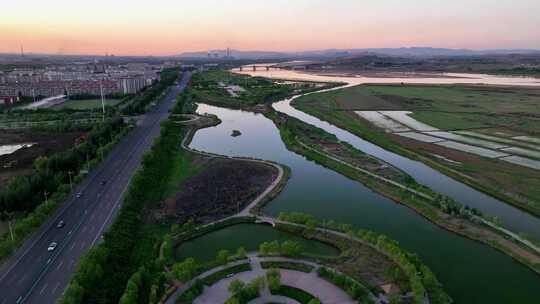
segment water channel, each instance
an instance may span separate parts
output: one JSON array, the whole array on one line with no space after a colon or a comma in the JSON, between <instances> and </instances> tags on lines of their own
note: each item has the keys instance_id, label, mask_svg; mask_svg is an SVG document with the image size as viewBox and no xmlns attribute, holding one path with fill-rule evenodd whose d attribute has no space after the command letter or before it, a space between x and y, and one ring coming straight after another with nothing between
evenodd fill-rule
<instances>
[{"instance_id":1,"label":"water channel","mask_svg":"<svg viewBox=\"0 0 540 304\"><path fill-rule=\"evenodd\" d=\"M352 224L356 227L370 229L387 235L399 241L404 248L419 254L423 261L433 270L457 303L536 303L540 297L540 277L509 257L489 247L453 234L439 228L407 208L388 199L355 182L287 150L280 137L277 129L272 122L260 114L205 105L200 105L197 112L215 114L222 120L222 124L212 128L200 130L195 134L191 146L196 149L232 156L245 156L276 161L292 168L292 176L284 191L266 207L265 213L276 215L281 211L300 211L312 214L318 217ZM465 203L475 206L464 198L481 204L493 212L514 212L515 220L523 223L530 216L530 224L514 227L535 229L538 221L529 215L472 189L437 172L422 164L396 155L364 141L349 133L289 107L289 101L282 101L274 105L277 110L323 128L354 145L367 153L372 154L391 163L412 175L419 181L439 191L436 187L448 183L443 193L450 194ZM234 129L242 131L242 136L231 138L230 133ZM508 221L511 217L502 219Z\"/></svg>"}]
</instances>

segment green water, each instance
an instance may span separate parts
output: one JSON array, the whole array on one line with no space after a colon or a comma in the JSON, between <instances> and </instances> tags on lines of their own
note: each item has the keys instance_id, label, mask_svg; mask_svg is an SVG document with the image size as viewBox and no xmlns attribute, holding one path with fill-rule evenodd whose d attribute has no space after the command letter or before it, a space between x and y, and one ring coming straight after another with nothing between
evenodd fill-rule
<instances>
[{"instance_id":1,"label":"green water","mask_svg":"<svg viewBox=\"0 0 540 304\"><path fill-rule=\"evenodd\" d=\"M334 256L340 254L337 249L321 242L305 239L292 234L277 230L267 225L259 224L237 224L239 225L230 226L220 230L212 232L195 239L185 242L178 247L176 253L177 260L182 260L189 257L195 257L197 261L205 262L215 259L219 250L226 249L233 255L239 247L243 247L248 252L256 251L261 243L277 240L281 243L287 240L291 240L299 243L305 252L312 254Z\"/></svg>"},{"instance_id":2,"label":"green water","mask_svg":"<svg viewBox=\"0 0 540 304\"><path fill-rule=\"evenodd\" d=\"M536 304L540 303L540 277L508 256L487 246L450 233L429 222L405 206L396 203L374 192L360 184L287 150L281 140L278 130L271 121L258 114L202 105L198 111L216 114L223 122L216 127L201 130L196 133L191 146L196 149L231 156L246 156L275 161L290 166L292 173L291 178L283 191L264 210L266 214L276 215L282 211L299 211L309 213L323 219L333 220L352 224L357 228L364 228L385 234L398 241L403 248L418 254L425 263L435 272L449 294L459 303L497 303ZM243 135L235 138L228 136L233 129L240 130ZM257 234L246 228L247 238L258 238ZM221 242L233 242L232 235L226 235Z\"/></svg>"}]
</instances>

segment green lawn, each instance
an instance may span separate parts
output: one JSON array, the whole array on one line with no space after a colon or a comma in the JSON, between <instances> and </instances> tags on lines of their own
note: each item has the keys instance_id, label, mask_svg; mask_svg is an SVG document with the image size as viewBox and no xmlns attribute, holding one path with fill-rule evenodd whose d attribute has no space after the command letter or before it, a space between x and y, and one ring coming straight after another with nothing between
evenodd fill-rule
<instances>
[{"instance_id":1,"label":"green lawn","mask_svg":"<svg viewBox=\"0 0 540 304\"><path fill-rule=\"evenodd\" d=\"M275 295L279 295L287 297L295 300L300 303L305 304L310 303L308 302L315 298L314 296L307 292L303 290L290 286L285 285L281 285L278 290L272 290L271 293Z\"/></svg>"},{"instance_id":2,"label":"green lawn","mask_svg":"<svg viewBox=\"0 0 540 304\"><path fill-rule=\"evenodd\" d=\"M100 109L102 106L101 99L89 99L85 100L69 100L55 108L60 109L72 109L79 110ZM105 106L114 106L120 102L122 100L116 99L105 99Z\"/></svg>"}]
</instances>

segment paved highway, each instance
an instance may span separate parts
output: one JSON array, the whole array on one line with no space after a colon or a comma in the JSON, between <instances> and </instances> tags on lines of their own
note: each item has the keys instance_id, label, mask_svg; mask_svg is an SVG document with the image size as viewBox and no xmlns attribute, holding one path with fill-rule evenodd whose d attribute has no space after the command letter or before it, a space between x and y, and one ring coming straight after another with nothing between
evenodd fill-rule
<instances>
[{"instance_id":1,"label":"paved highway","mask_svg":"<svg viewBox=\"0 0 540 304\"><path fill-rule=\"evenodd\" d=\"M37 233L23 245L9 261L4 264L0 270L0 304L15 303L55 303L66 288L80 258L87 250L100 240L103 233L112 221L121 204L123 195L133 174L140 164L143 153L150 148L154 139L160 135L160 121L167 117L176 97L186 87L191 75L186 73L178 85L174 86L158 105L148 112L132 131L115 147L98 168L94 169L72 194L72 195ZM47 248L51 242L58 242L56 250L49 252ZM62 228L55 227L61 219L66 223ZM83 192L79 199L74 195L78 192Z\"/></svg>"}]
</instances>

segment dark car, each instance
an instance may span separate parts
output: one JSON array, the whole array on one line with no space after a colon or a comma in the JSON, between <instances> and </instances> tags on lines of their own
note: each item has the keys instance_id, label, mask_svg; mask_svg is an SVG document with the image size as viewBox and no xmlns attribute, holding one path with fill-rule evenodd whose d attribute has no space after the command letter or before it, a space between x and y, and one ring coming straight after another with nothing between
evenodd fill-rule
<instances>
[{"instance_id":1,"label":"dark car","mask_svg":"<svg viewBox=\"0 0 540 304\"><path fill-rule=\"evenodd\" d=\"M101 185L105 185L107 182L108 181L105 180L101 181Z\"/></svg>"}]
</instances>

